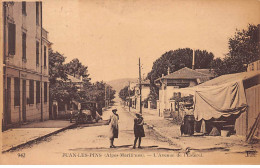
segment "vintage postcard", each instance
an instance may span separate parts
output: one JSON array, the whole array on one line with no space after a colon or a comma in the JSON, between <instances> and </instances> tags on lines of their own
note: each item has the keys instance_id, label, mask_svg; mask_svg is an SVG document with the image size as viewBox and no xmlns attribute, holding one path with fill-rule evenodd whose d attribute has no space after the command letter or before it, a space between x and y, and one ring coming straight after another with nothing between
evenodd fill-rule
<instances>
[{"instance_id":1,"label":"vintage postcard","mask_svg":"<svg viewBox=\"0 0 260 168\"><path fill-rule=\"evenodd\" d=\"M169 165L232 164L236 165L247 164L251 165L260 164L260 20L260 0L100 0L53 0L29 1L1 1L1 26L0 30L1 48L0 67L1 142L2 150L0 160L0 164L17 165L33 164L44 165L49 164L66 165Z\"/></svg>"}]
</instances>

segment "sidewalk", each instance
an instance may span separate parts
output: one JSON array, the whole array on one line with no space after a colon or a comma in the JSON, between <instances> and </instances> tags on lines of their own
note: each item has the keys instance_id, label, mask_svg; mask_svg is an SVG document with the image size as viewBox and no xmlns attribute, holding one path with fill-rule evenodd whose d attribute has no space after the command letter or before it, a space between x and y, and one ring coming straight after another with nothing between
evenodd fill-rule
<instances>
[{"instance_id":1,"label":"sidewalk","mask_svg":"<svg viewBox=\"0 0 260 168\"><path fill-rule=\"evenodd\" d=\"M153 129L160 135L165 138L169 140L174 144L175 144L183 149L187 149L188 148L192 150L204 151L219 150L226 151L230 151L236 153L243 153L247 151L252 149L257 150L259 151L260 147L260 143L254 144L249 144L244 141L243 137L233 135L229 137L213 136L181 136L180 133L180 126L173 123L172 119L164 119L163 117L159 117L156 111L156 110L143 109L143 114L144 120L148 128L152 128ZM131 108L130 110L132 115L135 115L133 114L139 110ZM124 109L128 111L128 108Z\"/></svg>"},{"instance_id":2,"label":"sidewalk","mask_svg":"<svg viewBox=\"0 0 260 168\"><path fill-rule=\"evenodd\" d=\"M26 144L33 143L33 142L49 136L57 133L69 128L73 127L76 123L70 123L69 121L57 120L46 120L48 121L30 123L25 125L23 125L19 128L10 129L6 131L2 132L2 152L6 152L12 150L13 150Z\"/></svg>"}]
</instances>

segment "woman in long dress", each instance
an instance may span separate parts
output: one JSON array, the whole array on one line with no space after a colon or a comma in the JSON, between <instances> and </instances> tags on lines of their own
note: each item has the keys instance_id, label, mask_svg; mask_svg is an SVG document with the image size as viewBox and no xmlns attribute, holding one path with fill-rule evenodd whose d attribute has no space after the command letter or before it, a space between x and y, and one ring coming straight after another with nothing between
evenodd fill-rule
<instances>
[{"instance_id":1,"label":"woman in long dress","mask_svg":"<svg viewBox=\"0 0 260 168\"><path fill-rule=\"evenodd\" d=\"M114 138L118 138L118 134L119 130L118 125L119 116L117 113L116 115L117 109L113 109L112 112L112 113L109 120L109 127L110 125L109 134L110 144L110 148L115 148L114 143Z\"/></svg>"},{"instance_id":2,"label":"woman in long dress","mask_svg":"<svg viewBox=\"0 0 260 168\"><path fill-rule=\"evenodd\" d=\"M135 150L137 141L139 139L138 149L139 148L141 148L141 138L144 137L145 137L144 128L143 129L144 121L142 115L140 113L136 113L136 118L134 120L134 133L135 137L133 149L134 148Z\"/></svg>"}]
</instances>

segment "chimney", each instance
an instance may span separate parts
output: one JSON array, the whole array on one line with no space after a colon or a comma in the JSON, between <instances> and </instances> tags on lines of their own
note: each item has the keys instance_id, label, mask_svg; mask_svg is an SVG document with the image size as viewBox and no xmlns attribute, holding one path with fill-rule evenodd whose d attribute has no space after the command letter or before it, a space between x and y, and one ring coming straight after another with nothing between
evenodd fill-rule
<instances>
[{"instance_id":1,"label":"chimney","mask_svg":"<svg viewBox=\"0 0 260 168\"><path fill-rule=\"evenodd\" d=\"M168 67L167 75L171 74L170 73L170 68Z\"/></svg>"},{"instance_id":2,"label":"chimney","mask_svg":"<svg viewBox=\"0 0 260 168\"><path fill-rule=\"evenodd\" d=\"M195 49L193 49L193 58L192 65L192 69L195 70Z\"/></svg>"}]
</instances>

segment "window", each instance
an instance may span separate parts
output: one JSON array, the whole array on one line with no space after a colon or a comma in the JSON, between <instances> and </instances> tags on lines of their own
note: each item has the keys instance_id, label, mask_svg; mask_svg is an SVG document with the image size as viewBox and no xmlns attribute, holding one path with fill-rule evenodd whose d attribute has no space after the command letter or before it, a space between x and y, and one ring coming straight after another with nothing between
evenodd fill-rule
<instances>
[{"instance_id":1,"label":"window","mask_svg":"<svg viewBox=\"0 0 260 168\"><path fill-rule=\"evenodd\" d=\"M14 77L14 106L20 106L20 79L16 77L15 79Z\"/></svg>"},{"instance_id":2,"label":"window","mask_svg":"<svg viewBox=\"0 0 260 168\"><path fill-rule=\"evenodd\" d=\"M47 82L44 82L44 102L47 102L47 92L48 94L47 90L48 92L47 87Z\"/></svg>"},{"instance_id":3,"label":"window","mask_svg":"<svg viewBox=\"0 0 260 168\"><path fill-rule=\"evenodd\" d=\"M39 65L39 43L40 42L36 41L36 65Z\"/></svg>"},{"instance_id":4,"label":"window","mask_svg":"<svg viewBox=\"0 0 260 168\"><path fill-rule=\"evenodd\" d=\"M36 25L39 25L39 2L36 2Z\"/></svg>"},{"instance_id":5,"label":"window","mask_svg":"<svg viewBox=\"0 0 260 168\"><path fill-rule=\"evenodd\" d=\"M25 15L26 15L26 2L24 1L22 1L22 14Z\"/></svg>"},{"instance_id":6,"label":"window","mask_svg":"<svg viewBox=\"0 0 260 168\"><path fill-rule=\"evenodd\" d=\"M16 25L11 23L9 23L8 26L8 51L10 55L15 55L15 49L16 33Z\"/></svg>"},{"instance_id":7,"label":"window","mask_svg":"<svg viewBox=\"0 0 260 168\"><path fill-rule=\"evenodd\" d=\"M26 60L26 33L23 32L22 35L22 59L25 60Z\"/></svg>"},{"instance_id":8,"label":"window","mask_svg":"<svg viewBox=\"0 0 260 168\"><path fill-rule=\"evenodd\" d=\"M29 85L29 99L28 104L34 104L34 81L32 80L30 80Z\"/></svg>"},{"instance_id":9,"label":"window","mask_svg":"<svg viewBox=\"0 0 260 168\"><path fill-rule=\"evenodd\" d=\"M40 103L40 81L36 81L36 103Z\"/></svg>"},{"instance_id":10,"label":"window","mask_svg":"<svg viewBox=\"0 0 260 168\"><path fill-rule=\"evenodd\" d=\"M46 60L47 62L46 58L47 60L47 56L46 53L47 55L46 51L47 49L45 45L44 48L44 66L46 69L47 64Z\"/></svg>"}]
</instances>

